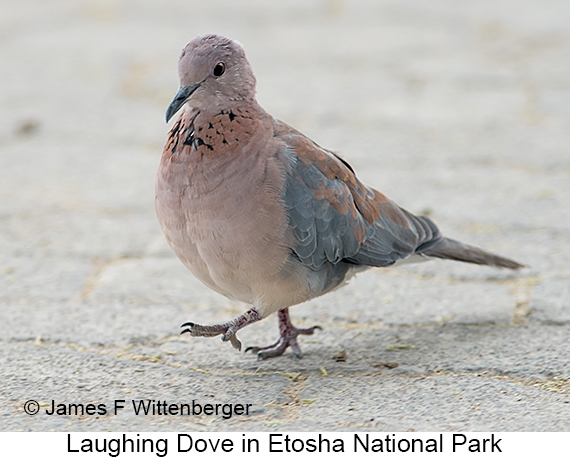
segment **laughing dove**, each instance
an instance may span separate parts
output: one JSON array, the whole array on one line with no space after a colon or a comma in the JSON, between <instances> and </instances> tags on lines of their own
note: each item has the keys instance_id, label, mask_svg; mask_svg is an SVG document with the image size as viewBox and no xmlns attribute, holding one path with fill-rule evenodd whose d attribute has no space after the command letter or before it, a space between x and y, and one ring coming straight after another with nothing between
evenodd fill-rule
<instances>
[{"instance_id":1,"label":"laughing dove","mask_svg":"<svg viewBox=\"0 0 570 457\"><path fill-rule=\"evenodd\" d=\"M161 159L156 182L156 212L162 229L170 246L188 269L207 286L231 299L252 304L248 311L230 321L216 325L182 324L190 335L209 337L219 335L238 349L242 348L235 332L278 311L280 338L271 346L248 348L261 359L281 355L289 345L296 356L302 357L296 337L300 334L312 334L318 326L306 329L296 328L291 324L288 308L329 292L345 284L356 273L371 267L387 267L410 257L440 258L513 269L522 268L519 263L442 236L434 221L424 216L416 216L398 206L381 193L358 180L352 167L343 159L267 113L257 102L255 96L256 79L239 43L221 36L208 35L195 38L182 51L179 62L180 87L166 113L167 122L180 110L180 115L170 131Z\"/></svg>"}]
</instances>

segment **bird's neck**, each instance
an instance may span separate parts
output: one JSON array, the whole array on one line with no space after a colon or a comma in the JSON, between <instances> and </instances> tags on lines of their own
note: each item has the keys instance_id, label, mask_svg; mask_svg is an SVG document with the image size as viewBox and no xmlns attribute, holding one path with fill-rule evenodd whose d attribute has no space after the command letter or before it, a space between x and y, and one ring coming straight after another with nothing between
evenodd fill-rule
<instances>
[{"instance_id":1,"label":"bird's neck","mask_svg":"<svg viewBox=\"0 0 570 457\"><path fill-rule=\"evenodd\" d=\"M258 140L267 134L266 130L270 124L266 119L269 115L254 101L243 101L239 103L230 103L223 107L218 106L208 107L202 110L198 108L186 108L182 113L170 132L172 148L172 153L187 151L201 159L229 156L234 156L242 152L247 152L248 145L254 140Z\"/></svg>"}]
</instances>

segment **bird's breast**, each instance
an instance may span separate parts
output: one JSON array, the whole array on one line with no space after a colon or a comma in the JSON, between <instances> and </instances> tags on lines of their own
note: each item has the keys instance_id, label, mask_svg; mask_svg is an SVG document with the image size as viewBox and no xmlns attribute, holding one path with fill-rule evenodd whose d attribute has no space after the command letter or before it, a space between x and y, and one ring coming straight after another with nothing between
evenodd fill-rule
<instances>
[{"instance_id":1,"label":"bird's breast","mask_svg":"<svg viewBox=\"0 0 570 457\"><path fill-rule=\"evenodd\" d=\"M284 185L287 164L267 140L253 132L248 138L244 137L242 145L224 154L199 154L200 145L188 144L170 151L167 143L161 160L156 183L156 211L162 229L171 247L184 264L205 284L229 297L248 302L255 302L262 293L258 290L261 284L265 285L282 281L284 268L290 255L289 231L283 200Z\"/></svg>"}]
</instances>

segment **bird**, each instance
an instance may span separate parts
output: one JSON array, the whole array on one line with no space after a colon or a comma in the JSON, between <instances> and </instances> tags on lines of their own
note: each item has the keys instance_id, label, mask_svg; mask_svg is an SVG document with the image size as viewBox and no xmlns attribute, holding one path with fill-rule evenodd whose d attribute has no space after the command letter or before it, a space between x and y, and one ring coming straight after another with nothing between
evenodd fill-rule
<instances>
[{"instance_id":1,"label":"bird","mask_svg":"<svg viewBox=\"0 0 570 457\"><path fill-rule=\"evenodd\" d=\"M276 312L278 316L279 337L273 344L246 348L261 360L282 355L289 346L296 357L303 357L296 337L311 334L322 327L298 328L290 320L289 308L344 286L357 273L373 267L388 267L407 261L438 258L516 270L524 266L518 262L443 236L437 225L426 215L417 216L402 208L378 191L360 181L351 165L338 154L324 148L292 127L268 114L256 101L256 79L242 47L237 41L215 34L197 36L183 48L178 63L179 88L166 111L166 122L180 112L170 131L160 160L155 187L155 207L158 221L169 245L185 266L205 285L230 299L251 305L246 312L226 322L209 325L185 322L181 331L195 337L219 336L240 351L242 344L236 335L239 330Z\"/></svg>"}]
</instances>

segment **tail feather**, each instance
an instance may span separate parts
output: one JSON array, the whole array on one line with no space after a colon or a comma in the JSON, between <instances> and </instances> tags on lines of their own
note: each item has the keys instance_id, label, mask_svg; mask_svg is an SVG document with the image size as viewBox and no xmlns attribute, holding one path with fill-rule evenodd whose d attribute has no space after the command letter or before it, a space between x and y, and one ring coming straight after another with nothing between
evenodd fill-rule
<instances>
[{"instance_id":1,"label":"tail feather","mask_svg":"<svg viewBox=\"0 0 570 457\"><path fill-rule=\"evenodd\" d=\"M428 249L421 252L421 254L426 256L472 263L482 265L486 265L503 268L518 269L525 267L524 265L504 257L499 256L476 247L465 244L449 238L442 238L441 241Z\"/></svg>"}]
</instances>

